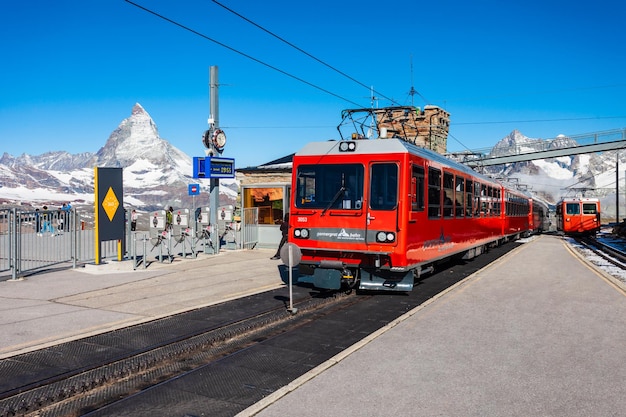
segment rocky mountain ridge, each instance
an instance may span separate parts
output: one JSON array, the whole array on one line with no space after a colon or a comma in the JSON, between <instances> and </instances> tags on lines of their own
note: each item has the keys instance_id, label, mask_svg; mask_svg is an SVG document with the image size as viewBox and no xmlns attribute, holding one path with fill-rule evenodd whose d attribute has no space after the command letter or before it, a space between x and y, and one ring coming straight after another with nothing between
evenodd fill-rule
<instances>
[{"instance_id":1,"label":"rocky mountain ridge","mask_svg":"<svg viewBox=\"0 0 626 417\"><path fill-rule=\"evenodd\" d=\"M529 191L533 195L551 204L564 197L595 197L600 198L605 217L614 216L616 211L615 201L616 189L616 163L618 156L620 164L626 163L626 156L616 151L608 151L600 153L582 154L543 159L485 168L486 174L514 182ZM515 130L493 146L490 156L498 156L517 152L548 150L578 146L577 142L571 138L561 135L550 141L529 138ZM621 201L620 206L620 211L624 212L625 201ZM624 183L624 176L622 172L618 184Z\"/></svg>"},{"instance_id":2,"label":"rocky mountain ridge","mask_svg":"<svg viewBox=\"0 0 626 417\"><path fill-rule=\"evenodd\" d=\"M93 167L121 167L124 171L124 205L147 211L159 209L171 205L178 207L191 207L192 199L188 194L188 184L200 182L202 194L208 199L208 181L200 181L191 177L192 169L192 159L159 136L157 125L138 102L133 108L130 117L124 119L111 134L103 147L95 153L71 154L65 151L47 152L40 155L21 154L18 158L5 153L0 159L0 204L18 204L36 206L46 204L53 207L67 201L86 205L93 204ZM553 203L564 196L596 196L604 199L603 205L605 213L615 213L615 173L616 151L597 154L588 154L538 160L485 168L486 174L509 181L514 181L548 203ZM492 155L501 155L516 149L560 148L575 145L575 141L565 135L549 142L524 136L521 132L515 130L498 142L490 151ZM220 204L235 204L238 190L236 181L220 180ZM206 204L201 197L192 203L196 206ZM620 161L626 168L626 152Z\"/></svg>"},{"instance_id":3,"label":"rocky mountain ridge","mask_svg":"<svg viewBox=\"0 0 626 417\"><path fill-rule=\"evenodd\" d=\"M158 129L153 120L138 102L133 108L130 117L124 119L111 134L103 147L94 153L71 154L65 151L47 152L40 155L21 154L18 158L5 153L0 159L0 203L55 206L68 201L78 204L93 204L93 167L123 167L124 189L124 201L126 205L148 211L159 209L169 205L180 207L191 207L192 197L188 196L188 183L201 183L201 189L209 186L192 177L192 159L159 136ZM220 184L220 204L234 204L238 188L236 183L222 180ZM205 194L208 200L208 189Z\"/></svg>"}]
</instances>

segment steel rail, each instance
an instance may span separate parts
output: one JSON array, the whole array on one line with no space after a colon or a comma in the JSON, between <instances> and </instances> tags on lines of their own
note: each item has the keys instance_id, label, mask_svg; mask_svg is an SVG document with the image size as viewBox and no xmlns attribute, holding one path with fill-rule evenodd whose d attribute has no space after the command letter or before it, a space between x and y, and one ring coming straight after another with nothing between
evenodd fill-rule
<instances>
[{"instance_id":1,"label":"steel rail","mask_svg":"<svg viewBox=\"0 0 626 417\"><path fill-rule=\"evenodd\" d=\"M626 253L602 242L591 236L577 238L576 241L608 262L622 269L626 270Z\"/></svg>"}]
</instances>

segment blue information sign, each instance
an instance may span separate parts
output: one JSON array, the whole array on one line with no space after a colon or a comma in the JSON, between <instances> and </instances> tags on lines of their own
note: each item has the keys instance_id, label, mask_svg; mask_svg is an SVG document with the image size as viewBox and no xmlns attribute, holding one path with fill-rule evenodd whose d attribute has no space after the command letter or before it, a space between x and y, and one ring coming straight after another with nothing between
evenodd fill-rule
<instances>
[{"instance_id":1,"label":"blue information sign","mask_svg":"<svg viewBox=\"0 0 626 417\"><path fill-rule=\"evenodd\" d=\"M200 185L198 184L189 184L188 187L188 195L192 196L195 195L199 195L200 193Z\"/></svg>"},{"instance_id":2,"label":"blue information sign","mask_svg":"<svg viewBox=\"0 0 626 417\"><path fill-rule=\"evenodd\" d=\"M212 157L193 157L193 178L235 178L234 159L230 158Z\"/></svg>"}]
</instances>

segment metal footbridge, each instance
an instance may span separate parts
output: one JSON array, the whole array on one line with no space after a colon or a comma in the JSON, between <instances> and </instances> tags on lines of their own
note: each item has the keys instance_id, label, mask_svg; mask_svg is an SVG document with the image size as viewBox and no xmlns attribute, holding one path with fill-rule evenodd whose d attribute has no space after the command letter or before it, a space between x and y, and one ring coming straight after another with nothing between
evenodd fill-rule
<instances>
[{"instance_id":1,"label":"metal footbridge","mask_svg":"<svg viewBox=\"0 0 626 417\"><path fill-rule=\"evenodd\" d=\"M462 152L450 153L448 156L473 168L497 165L541 159L622 149L626 148L626 128L569 136L560 135L552 139L530 139L522 143L507 147L498 147Z\"/></svg>"}]
</instances>

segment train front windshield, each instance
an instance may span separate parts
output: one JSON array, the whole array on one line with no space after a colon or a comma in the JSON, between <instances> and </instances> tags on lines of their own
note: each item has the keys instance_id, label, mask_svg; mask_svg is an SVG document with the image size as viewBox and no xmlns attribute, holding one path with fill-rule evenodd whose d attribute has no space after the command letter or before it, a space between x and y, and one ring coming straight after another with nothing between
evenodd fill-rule
<instances>
[{"instance_id":1,"label":"train front windshield","mask_svg":"<svg viewBox=\"0 0 626 417\"><path fill-rule=\"evenodd\" d=\"M302 165L297 168L297 193L295 197L295 207L317 209L360 209L363 199L364 169L363 164L352 164L328 165Z\"/></svg>"},{"instance_id":2,"label":"train front windshield","mask_svg":"<svg viewBox=\"0 0 626 417\"><path fill-rule=\"evenodd\" d=\"M318 165L300 165L297 170L297 189L295 199L296 207L301 208L320 209L325 210L332 209L361 210L364 199L364 166L360 164L323 164ZM397 207L398 168L395 163L377 163L371 165L371 174L369 195L370 207L377 210L393 210Z\"/></svg>"}]
</instances>

